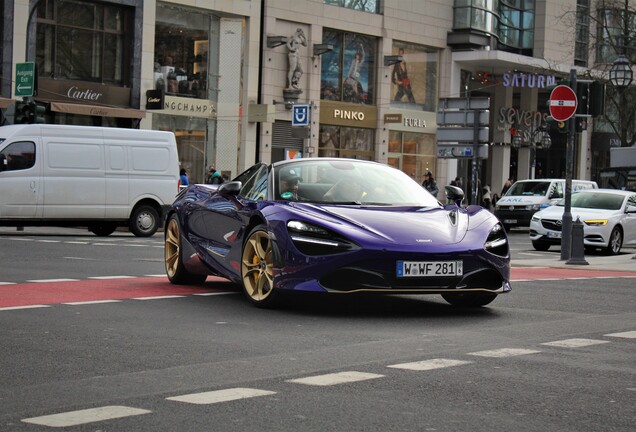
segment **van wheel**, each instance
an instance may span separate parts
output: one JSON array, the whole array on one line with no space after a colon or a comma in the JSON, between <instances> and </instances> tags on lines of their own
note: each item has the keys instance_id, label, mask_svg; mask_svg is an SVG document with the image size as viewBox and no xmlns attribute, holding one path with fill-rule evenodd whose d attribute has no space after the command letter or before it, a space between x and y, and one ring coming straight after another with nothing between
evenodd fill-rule
<instances>
[{"instance_id":1,"label":"van wheel","mask_svg":"<svg viewBox=\"0 0 636 432\"><path fill-rule=\"evenodd\" d=\"M115 223L99 223L101 224L96 224L89 226L89 230L97 236L104 237L108 236L116 230L117 226Z\"/></svg>"},{"instance_id":2,"label":"van wheel","mask_svg":"<svg viewBox=\"0 0 636 432\"><path fill-rule=\"evenodd\" d=\"M154 208L148 205L143 205L134 209L129 222L129 229L135 236L144 237L149 237L156 233L159 227L159 214Z\"/></svg>"}]
</instances>

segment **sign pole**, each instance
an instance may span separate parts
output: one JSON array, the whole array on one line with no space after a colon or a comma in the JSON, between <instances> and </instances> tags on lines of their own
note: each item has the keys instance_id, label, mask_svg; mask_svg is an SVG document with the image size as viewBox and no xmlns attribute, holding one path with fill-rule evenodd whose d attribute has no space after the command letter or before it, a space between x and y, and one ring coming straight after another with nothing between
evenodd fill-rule
<instances>
[{"instance_id":1,"label":"sign pole","mask_svg":"<svg viewBox=\"0 0 636 432\"><path fill-rule=\"evenodd\" d=\"M576 117L572 116L569 120L569 126L566 150L566 172L565 193L564 212L562 220L561 258L566 261L570 259L571 253L572 214L571 209L572 181L573 174L574 149L576 134ZM570 87L575 91L577 84L577 77L575 68L570 70Z\"/></svg>"}]
</instances>

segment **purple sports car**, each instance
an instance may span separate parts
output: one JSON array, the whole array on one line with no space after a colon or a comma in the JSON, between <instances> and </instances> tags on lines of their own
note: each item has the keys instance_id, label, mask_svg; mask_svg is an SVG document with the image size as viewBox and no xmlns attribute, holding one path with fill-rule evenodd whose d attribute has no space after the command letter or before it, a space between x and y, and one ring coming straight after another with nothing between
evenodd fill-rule
<instances>
[{"instance_id":1,"label":"purple sports car","mask_svg":"<svg viewBox=\"0 0 636 432\"><path fill-rule=\"evenodd\" d=\"M447 198L455 204L443 205L416 182L403 172L380 163L336 158L306 158L252 166L232 181L219 185L194 184L180 192L167 216L165 235L165 265L169 280L175 284L202 284L208 275L221 276L241 285L248 299L257 306L272 307L283 291L307 291L345 294L363 292L390 294L439 294L452 305L472 307L487 305L499 294L509 291L510 257L507 234L494 214L478 206L460 207L463 196L461 189L451 186L445 187Z\"/></svg>"}]
</instances>

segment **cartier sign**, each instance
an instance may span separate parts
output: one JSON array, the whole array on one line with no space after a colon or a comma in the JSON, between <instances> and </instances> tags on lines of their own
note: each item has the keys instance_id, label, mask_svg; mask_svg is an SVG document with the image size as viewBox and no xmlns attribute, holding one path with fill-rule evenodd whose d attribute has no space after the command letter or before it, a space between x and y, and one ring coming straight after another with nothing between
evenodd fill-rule
<instances>
[{"instance_id":1,"label":"cartier sign","mask_svg":"<svg viewBox=\"0 0 636 432\"><path fill-rule=\"evenodd\" d=\"M64 102L73 102L85 104L89 103L117 107L130 107L131 89L127 88L80 81L62 80L40 78L39 83L38 96L44 100Z\"/></svg>"}]
</instances>

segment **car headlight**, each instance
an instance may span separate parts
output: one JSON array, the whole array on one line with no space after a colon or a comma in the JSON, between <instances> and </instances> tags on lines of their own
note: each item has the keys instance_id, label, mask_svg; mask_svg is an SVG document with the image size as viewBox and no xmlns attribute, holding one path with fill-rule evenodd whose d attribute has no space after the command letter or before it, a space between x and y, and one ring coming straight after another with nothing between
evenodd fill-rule
<instances>
[{"instance_id":1,"label":"car headlight","mask_svg":"<svg viewBox=\"0 0 636 432\"><path fill-rule=\"evenodd\" d=\"M533 205L528 205L524 208L527 210L532 211L536 211L540 210L541 206L540 204L535 204Z\"/></svg>"},{"instance_id":2,"label":"car headlight","mask_svg":"<svg viewBox=\"0 0 636 432\"><path fill-rule=\"evenodd\" d=\"M608 221L609 220L603 219L591 219L589 220L583 220L584 223L589 226L602 226L607 225Z\"/></svg>"},{"instance_id":3,"label":"car headlight","mask_svg":"<svg viewBox=\"0 0 636 432\"><path fill-rule=\"evenodd\" d=\"M484 249L489 252L493 254L498 256L505 257L508 255L508 240L506 235L505 230L501 224L497 223L491 230L484 244Z\"/></svg>"},{"instance_id":4,"label":"car headlight","mask_svg":"<svg viewBox=\"0 0 636 432\"><path fill-rule=\"evenodd\" d=\"M287 222L287 229L291 239L298 250L307 255L325 255L339 253L352 250L358 248L357 244L322 227L301 221L293 220Z\"/></svg>"},{"instance_id":5,"label":"car headlight","mask_svg":"<svg viewBox=\"0 0 636 432\"><path fill-rule=\"evenodd\" d=\"M531 222L539 222L541 221L541 217L536 214L534 214L531 219Z\"/></svg>"}]
</instances>

